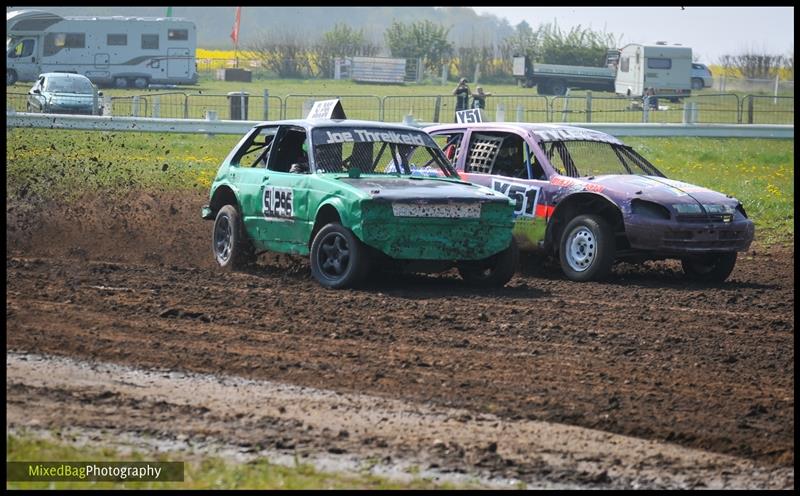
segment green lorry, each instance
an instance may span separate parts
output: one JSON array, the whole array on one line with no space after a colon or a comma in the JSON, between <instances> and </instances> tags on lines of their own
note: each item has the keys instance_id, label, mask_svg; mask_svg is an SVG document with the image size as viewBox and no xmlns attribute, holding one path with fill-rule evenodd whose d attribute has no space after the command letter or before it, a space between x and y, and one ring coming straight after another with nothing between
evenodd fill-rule
<instances>
[{"instance_id":1,"label":"green lorry","mask_svg":"<svg viewBox=\"0 0 800 496\"><path fill-rule=\"evenodd\" d=\"M513 74L521 86L530 88L536 86L538 94L545 95L564 95L569 88L614 92L617 67L620 51L614 49L607 52L604 67L576 66L553 64L532 63L528 56L515 56L513 62Z\"/></svg>"}]
</instances>

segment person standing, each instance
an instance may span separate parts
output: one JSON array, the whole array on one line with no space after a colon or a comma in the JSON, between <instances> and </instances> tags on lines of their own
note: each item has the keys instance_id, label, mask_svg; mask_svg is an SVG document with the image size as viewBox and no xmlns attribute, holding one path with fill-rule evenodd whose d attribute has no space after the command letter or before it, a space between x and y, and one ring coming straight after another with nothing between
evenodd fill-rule
<instances>
[{"instance_id":1,"label":"person standing","mask_svg":"<svg viewBox=\"0 0 800 496\"><path fill-rule=\"evenodd\" d=\"M457 87L453 90L452 94L456 96L456 104L455 111L467 110L469 107L469 97L471 96L471 92L467 84L467 78L461 78Z\"/></svg>"},{"instance_id":2,"label":"person standing","mask_svg":"<svg viewBox=\"0 0 800 496\"><path fill-rule=\"evenodd\" d=\"M486 97L491 96L491 93L484 93L483 87L479 86L476 89L476 93L472 95L473 99L472 109L486 109Z\"/></svg>"},{"instance_id":3,"label":"person standing","mask_svg":"<svg viewBox=\"0 0 800 496\"><path fill-rule=\"evenodd\" d=\"M648 107L649 110L658 110L658 98L653 87L649 87L645 92L644 105Z\"/></svg>"}]
</instances>

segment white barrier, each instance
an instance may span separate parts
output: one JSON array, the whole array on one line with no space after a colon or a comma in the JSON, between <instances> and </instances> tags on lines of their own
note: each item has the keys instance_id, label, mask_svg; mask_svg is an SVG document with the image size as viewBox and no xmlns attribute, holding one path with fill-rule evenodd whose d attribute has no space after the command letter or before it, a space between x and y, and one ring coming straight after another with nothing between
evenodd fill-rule
<instances>
[{"instance_id":1,"label":"white barrier","mask_svg":"<svg viewBox=\"0 0 800 496\"><path fill-rule=\"evenodd\" d=\"M243 121L192 119L175 119L131 117L96 116L7 112L7 128L40 128L105 131L124 131L197 134L229 134L242 135L259 122L257 121Z\"/></svg>"},{"instance_id":2,"label":"white barrier","mask_svg":"<svg viewBox=\"0 0 800 496\"><path fill-rule=\"evenodd\" d=\"M209 120L193 119L165 119L149 118L22 113L7 111L7 128L41 128L110 131L124 131L199 134L229 134L242 135L260 121ZM617 123L582 123L570 125L601 131L615 136L686 137L725 137L794 139L794 125L706 124ZM411 122L419 128L437 123Z\"/></svg>"}]
</instances>

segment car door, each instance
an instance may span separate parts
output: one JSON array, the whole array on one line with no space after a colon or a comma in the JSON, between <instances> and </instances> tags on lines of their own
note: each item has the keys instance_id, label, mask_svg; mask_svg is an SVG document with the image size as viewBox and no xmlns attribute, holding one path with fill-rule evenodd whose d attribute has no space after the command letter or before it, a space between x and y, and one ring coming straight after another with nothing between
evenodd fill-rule
<instances>
[{"instance_id":1,"label":"car door","mask_svg":"<svg viewBox=\"0 0 800 496\"><path fill-rule=\"evenodd\" d=\"M549 186L547 175L536 152L538 147L529 133L519 130L505 130L497 128L473 129L463 138L469 144L462 151L457 162L457 167L463 178L471 182L489 187L511 198L515 202L514 219L515 217L514 235L521 249L536 249L543 240L547 221L553 208L547 205Z\"/></svg>"},{"instance_id":2,"label":"car door","mask_svg":"<svg viewBox=\"0 0 800 496\"><path fill-rule=\"evenodd\" d=\"M18 80L23 81L33 81L40 72L41 65L37 57L37 42L36 38L26 37L18 40L16 44L8 50L7 57L10 66L16 71Z\"/></svg>"},{"instance_id":3,"label":"car door","mask_svg":"<svg viewBox=\"0 0 800 496\"><path fill-rule=\"evenodd\" d=\"M41 75L37 80L29 92L27 110L31 112L41 112L44 104L44 97L42 93L44 91L45 77Z\"/></svg>"},{"instance_id":4,"label":"car door","mask_svg":"<svg viewBox=\"0 0 800 496\"><path fill-rule=\"evenodd\" d=\"M239 152L231 161L228 173L228 179L236 191L243 222L248 236L258 248L269 249L267 245L266 222L263 211L262 198L263 187L267 179L267 173L266 166L270 150L278 130L278 126L266 126L254 132Z\"/></svg>"},{"instance_id":5,"label":"car door","mask_svg":"<svg viewBox=\"0 0 800 496\"><path fill-rule=\"evenodd\" d=\"M310 235L312 220L308 211L308 199L311 177L307 164L307 153L303 148L304 143L310 143L306 130L298 126L285 125L280 126L269 154L266 172L261 186L262 208L264 223L264 236L267 241L280 247L280 251L300 251L301 246L306 246ZM304 159L306 163L306 168L291 167Z\"/></svg>"}]
</instances>

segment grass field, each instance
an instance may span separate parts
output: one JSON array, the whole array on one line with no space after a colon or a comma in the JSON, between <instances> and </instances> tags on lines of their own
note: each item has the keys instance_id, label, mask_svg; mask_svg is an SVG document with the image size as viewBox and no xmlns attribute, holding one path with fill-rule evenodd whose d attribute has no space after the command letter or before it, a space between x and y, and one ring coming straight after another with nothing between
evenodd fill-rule
<instances>
[{"instance_id":1,"label":"grass field","mask_svg":"<svg viewBox=\"0 0 800 496\"><path fill-rule=\"evenodd\" d=\"M440 119L452 114L454 102L451 92L456 83L439 84L432 82L424 84L363 84L345 80L257 79L249 83L218 81L205 75L197 85L163 89L143 90L106 88L103 93L113 98L112 115L133 115L133 96L140 96L141 102L138 115L174 118L203 118L206 109L216 110L219 119L230 119L227 93L244 91L250 94L248 119L264 119L264 91L268 90L271 99L266 119L301 118L303 101L312 97L342 98L348 116L372 120L399 121L411 111L416 118L427 122L434 119L435 96L441 96ZM621 98L612 93L592 92L591 115L587 111L586 91L572 89L567 97L539 96L534 88L523 88L513 84L484 84L485 90L493 94L487 101L487 112L494 117L499 104L503 104L508 120L518 120L518 107L522 109L521 121L537 122L642 122L642 112L631 99ZM721 95L713 87L694 92L692 97L679 102L659 101L664 110L650 113L649 122L677 123L683 120L683 103L693 101L698 107L698 123L747 123L750 106L742 101L748 93L732 92ZM753 98L753 124L790 124L794 122L793 96L786 95L776 99L761 95ZM25 111L26 94L31 83L18 83L7 88L7 106L18 111Z\"/></svg>"},{"instance_id":2,"label":"grass field","mask_svg":"<svg viewBox=\"0 0 800 496\"><path fill-rule=\"evenodd\" d=\"M184 482L7 482L7 489L235 489L431 489L435 488L456 489L452 484L442 484L410 475L410 482L397 482L374 476L368 473L349 475L333 474L316 471L311 465L295 461L295 466L289 467L272 464L263 458L247 463L231 463L219 458L175 452L144 453L136 451L126 452L110 448L99 448L82 446L63 441L46 440L28 435L8 435L7 440L7 461L94 461L98 462L107 461L185 461Z\"/></svg>"},{"instance_id":3,"label":"grass field","mask_svg":"<svg viewBox=\"0 0 800 496\"><path fill-rule=\"evenodd\" d=\"M207 190L220 163L240 137L232 135L215 136L108 132L69 131L34 129L7 129L7 196L12 199L51 198L68 200L88 191L128 191L136 188L162 190L193 189ZM794 233L794 140L685 138L631 138L625 140L650 160L669 177L696 184L736 196L757 225L756 239L762 242L792 242Z\"/></svg>"}]
</instances>

